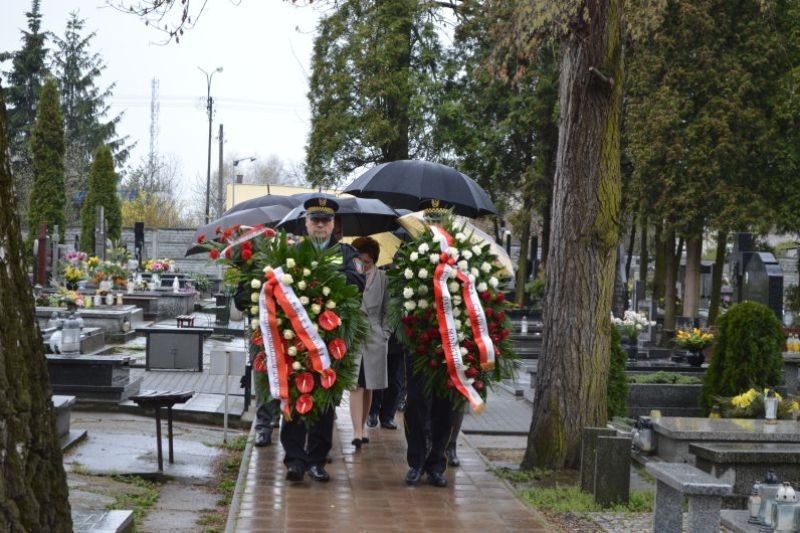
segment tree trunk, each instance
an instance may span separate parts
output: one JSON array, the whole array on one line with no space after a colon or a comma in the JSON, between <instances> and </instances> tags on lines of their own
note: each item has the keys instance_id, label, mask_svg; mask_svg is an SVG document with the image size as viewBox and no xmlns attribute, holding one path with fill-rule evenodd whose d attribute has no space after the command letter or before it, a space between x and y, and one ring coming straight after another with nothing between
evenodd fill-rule
<instances>
[{"instance_id":1,"label":"tree trunk","mask_svg":"<svg viewBox=\"0 0 800 533\"><path fill-rule=\"evenodd\" d=\"M680 261L676 258L675 241L675 233L674 229L670 229L667 233L664 240L663 263L664 267L664 321L662 330L661 343L665 347L675 334L675 320L676 286L677 270L674 265Z\"/></svg>"},{"instance_id":2,"label":"tree trunk","mask_svg":"<svg viewBox=\"0 0 800 533\"><path fill-rule=\"evenodd\" d=\"M711 299L709 309L708 326L713 325L718 317L720 304L722 280L722 273L725 261L728 232L720 230L717 235L717 247L714 265L712 275Z\"/></svg>"},{"instance_id":3,"label":"tree trunk","mask_svg":"<svg viewBox=\"0 0 800 533\"><path fill-rule=\"evenodd\" d=\"M0 527L3 531L20 532L29 531L70 532L72 528L66 478L63 468L61 450L56 431L48 373L39 329L30 325L36 323L31 287L23 267L23 257L27 250L23 248L10 168L4 95L0 87L0 325L0 442Z\"/></svg>"},{"instance_id":4,"label":"tree trunk","mask_svg":"<svg viewBox=\"0 0 800 533\"><path fill-rule=\"evenodd\" d=\"M518 261L518 266L516 276L516 287L515 302L519 307L524 307L525 301L525 285L528 274L527 268L530 245L530 230L531 226L530 219L530 210L532 206L532 202L530 198L526 196L523 207L524 212L527 213L526 221L522 228L520 239L520 251Z\"/></svg>"},{"instance_id":5,"label":"tree trunk","mask_svg":"<svg viewBox=\"0 0 800 533\"><path fill-rule=\"evenodd\" d=\"M665 253L666 245L662 229L661 221L657 221L654 238L654 243L656 255L655 258L655 265L653 281L653 298L657 303L663 297L664 293Z\"/></svg>"},{"instance_id":6,"label":"tree trunk","mask_svg":"<svg viewBox=\"0 0 800 533\"><path fill-rule=\"evenodd\" d=\"M640 228L640 248L639 271L639 279L645 284L645 291L648 277L648 265L649 261L648 244L648 231L647 216L642 213L640 220L641 227Z\"/></svg>"},{"instance_id":7,"label":"tree trunk","mask_svg":"<svg viewBox=\"0 0 800 533\"><path fill-rule=\"evenodd\" d=\"M702 233L688 236L686 243L687 256L685 269L683 293L684 293L683 306L683 316L697 318L699 310L700 288L701 260L702 252Z\"/></svg>"},{"instance_id":8,"label":"tree trunk","mask_svg":"<svg viewBox=\"0 0 800 533\"><path fill-rule=\"evenodd\" d=\"M628 247L626 251L627 253L626 261L625 266L625 279L628 280L632 279L631 272L632 259L634 251L635 245L636 234L636 230L635 217L631 222L630 229L630 233ZM627 299L626 304L627 306ZM627 286L626 289L627 292ZM634 304L635 307L635 301Z\"/></svg>"},{"instance_id":9,"label":"tree trunk","mask_svg":"<svg viewBox=\"0 0 800 533\"><path fill-rule=\"evenodd\" d=\"M522 468L529 469L537 466L551 468L575 467L579 464L581 428L588 426L604 426L606 421L606 393L610 353L610 317L620 219L621 178L620 163L620 120L623 67L621 49L622 2L618 0L600 0L591 4L586 26L572 34L563 44L559 89L560 124L557 162L554 186L551 234L545 281L545 299L543 318L543 339L532 421Z\"/></svg>"}]
</instances>

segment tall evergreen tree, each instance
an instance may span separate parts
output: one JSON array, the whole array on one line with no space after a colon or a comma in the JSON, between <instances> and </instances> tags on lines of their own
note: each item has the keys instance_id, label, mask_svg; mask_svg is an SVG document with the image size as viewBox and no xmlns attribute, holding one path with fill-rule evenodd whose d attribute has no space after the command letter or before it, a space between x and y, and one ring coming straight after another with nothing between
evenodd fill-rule
<instances>
[{"instance_id":1,"label":"tall evergreen tree","mask_svg":"<svg viewBox=\"0 0 800 533\"><path fill-rule=\"evenodd\" d=\"M64 149L64 126L60 109L57 85L53 78L48 78L43 86L38 105L35 125L31 135L32 168L34 178L28 210L29 239L36 234L40 223L45 222L50 233L55 225L59 226L60 239L63 240L65 232Z\"/></svg>"},{"instance_id":2,"label":"tall evergreen tree","mask_svg":"<svg viewBox=\"0 0 800 533\"><path fill-rule=\"evenodd\" d=\"M121 234L122 217L120 204L117 194L117 176L114 170L114 164L110 149L107 145L102 145L96 150L89 177L89 189L81 211L81 248L88 253L93 253L95 244L94 233L96 222L96 208L100 206L104 207L104 215L107 222L107 234L112 241L118 240Z\"/></svg>"},{"instance_id":3,"label":"tall evergreen tree","mask_svg":"<svg viewBox=\"0 0 800 533\"><path fill-rule=\"evenodd\" d=\"M66 478L63 467L62 453L57 433L46 360L39 330L36 326L34 303L24 265L29 248L23 246L9 158L10 152L6 134L7 126L3 92L0 87L0 325L0 441L0 523L5 531L44 531L59 533L73 531Z\"/></svg>"},{"instance_id":4,"label":"tall evergreen tree","mask_svg":"<svg viewBox=\"0 0 800 533\"><path fill-rule=\"evenodd\" d=\"M321 20L314 46L309 96L312 114L310 135L307 148L307 178L315 185L332 185L360 167L409 158L431 158L431 96L436 83L434 74L441 61L441 51L434 21L434 8L430 2L419 0L345 0L332 7L332 12Z\"/></svg>"},{"instance_id":5,"label":"tall evergreen tree","mask_svg":"<svg viewBox=\"0 0 800 533\"><path fill-rule=\"evenodd\" d=\"M54 37L56 52L53 57L53 71L59 82L65 123L66 145L66 179L68 220L77 219L77 211L72 208L78 193L87 189L87 176L93 153L101 144L108 144L114 155L117 165L123 164L128 158L130 146L126 144L127 138L116 138L116 128L121 118L121 113L107 120L109 109L107 100L112 94L114 84L102 90L98 85L99 77L106 68L99 54L91 52L91 43L97 32L84 34L85 19L80 18L78 12L71 12L67 24L63 38Z\"/></svg>"}]
</instances>

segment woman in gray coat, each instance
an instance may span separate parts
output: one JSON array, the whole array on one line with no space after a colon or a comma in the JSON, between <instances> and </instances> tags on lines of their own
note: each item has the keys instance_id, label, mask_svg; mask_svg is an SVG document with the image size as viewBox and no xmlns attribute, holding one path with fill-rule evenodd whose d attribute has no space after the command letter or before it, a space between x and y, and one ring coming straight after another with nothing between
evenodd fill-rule
<instances>
[{"instance_id":1,"label":"woman in gray coat","mask_svg":"<svg viewBox=\"0 0 800 533\"><path fill-rule=\"evenodd\" d=\"M366 282L362 300L362 309L369 321L369 333L362 348L356 355L356 362L359 369L358 385L356 389L350 392L350 411L353 427L354 438L352 444L358 449L364 443L369 442L365 427L371 402L372 390L383 389L388 386L387 359L388 341L390 333L386 320L386 314L388 303L388 280L385 273L375 266L380 252L380 246L374 239L367 237L360 237L352 243L359 253L359 257L364 265Z\"/></svg>"}]
</instances>

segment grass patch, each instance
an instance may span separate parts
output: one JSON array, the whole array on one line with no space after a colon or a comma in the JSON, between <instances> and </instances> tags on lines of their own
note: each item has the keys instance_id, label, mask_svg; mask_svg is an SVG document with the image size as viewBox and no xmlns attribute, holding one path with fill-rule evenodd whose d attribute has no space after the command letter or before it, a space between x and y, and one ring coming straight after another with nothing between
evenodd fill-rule
<instances>
[{"instance_id":1,"label":"grass patch","mask_svg":"<svg viewBox=\"0 0 800 533\"><path fill-rule=\"evenodd\" d=\"M629 383L644 384L681 384L686 385L699 384L703 383L701 379L695 376L686 376L672 372L659 371L654 373L646 374L641 374L628 376Z\"/></svg>"},{"instance_id":2,"label":"grass patch","mask_svg":"<svg viewBox=\"0 0 800 533\"><path fill-rule=\"evenodd\" d=\"M606 509L595 502L592 495L583 491L578 487L554 487L522 491L520 495L528 504L539 510L560 513L586 513L607 511L620 512L652 512L654 499L654 491L631 491L628 504L618 504Z\"/></svg>"},{"instance_id":3,"label":"grass patch","mask_svg":"<svg viewBox=\"0 0 800 533\"><path fill-rule=\"evenodd\" d=\"M156 503L159 497L159 491L155 483L136 476L113 475L112 479L130 486L130 490L125 491L123 494L117 495L114 502L106 507L106 510L132 510L134 517L134 525L141 523L148 510Z\"/></svg>"},{"instance_id":4,"label":"grass patch","mask_svg":"<svg viewBox=\"0 0 800 533\"><path fill-rule=\"evenodd\" d=\"M224 530L229 508L235 489L243 454L247 441L248 435L239 435L224 443L217 444L223 451L222 456L215 466L216 480L214 488L219 497L216 503L217 508L203 511L195 524L203 527L202 532L207 533L220 533Z\"/></svg>"},{"instance_id":5,"label":"grass patch","mask_svg":"<svg viewBox=\"0 0 800 533\"><path fill-rule=\"evenodd\" d=\"M535 481L539 481L552 474L553 472L541 469L522 470L504 467L492 469L493 473L499 477L515 484L524 483L530 483Z\"/></svg>"}]
</instances>

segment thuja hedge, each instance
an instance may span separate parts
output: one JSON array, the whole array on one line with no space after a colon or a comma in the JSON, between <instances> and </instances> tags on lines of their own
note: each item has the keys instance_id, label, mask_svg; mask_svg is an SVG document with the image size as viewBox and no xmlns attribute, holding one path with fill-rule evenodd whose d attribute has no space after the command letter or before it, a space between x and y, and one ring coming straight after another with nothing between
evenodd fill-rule
<instances>
[{"instance_id":1,"label":"thuja hedge","mask_svg":"<svg viewBox=\"0 0 800 533\"><path fill-rule=\"evenodd\" d=\"M753 387L758 388L773 387L783 384L783 363L782 352L785 345L785 338L781 323L773 311L763 304L752 302L745 302L735 305L718 319L712 359L704 378L701 405L708 412L716 402L717 397L728 397L736 395Z\"/></svg>"}]
</instances>

